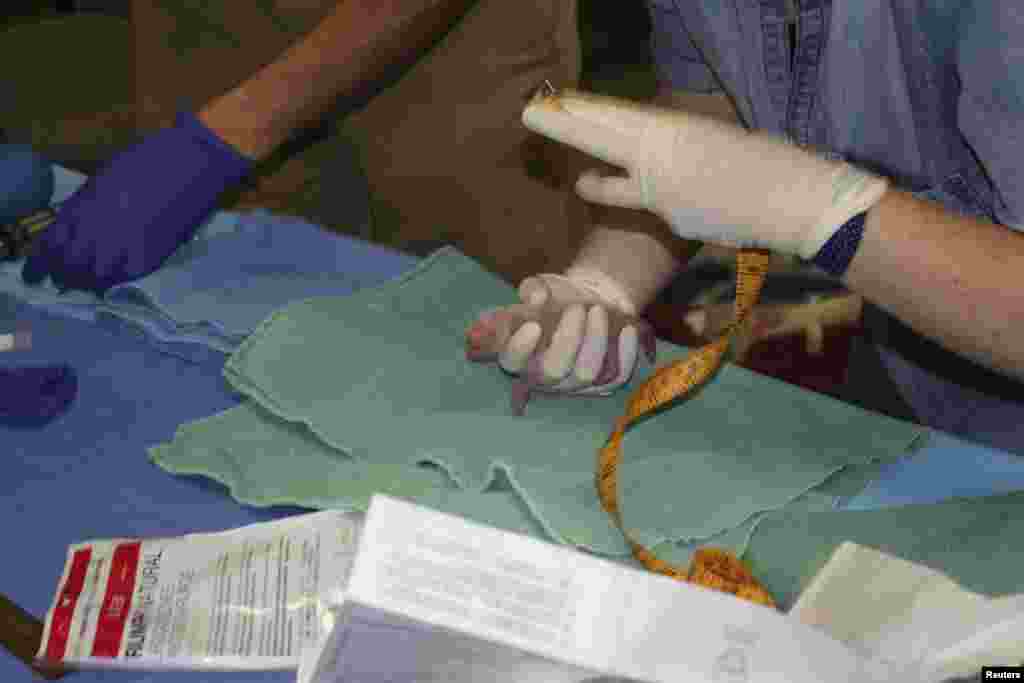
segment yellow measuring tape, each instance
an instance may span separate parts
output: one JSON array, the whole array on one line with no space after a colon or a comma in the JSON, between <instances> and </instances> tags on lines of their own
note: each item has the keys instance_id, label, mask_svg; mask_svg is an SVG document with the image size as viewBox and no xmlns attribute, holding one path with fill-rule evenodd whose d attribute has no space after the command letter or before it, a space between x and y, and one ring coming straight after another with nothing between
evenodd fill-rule
<instances>
[{"instance_id":1,"label":"yellow measuring tape","mask_svg":"<svg viewBox=\"0 0 1024 683\"><path fill-rule=\"evenodd\" d=\"M631 537L624 526L617 498L618 473L623 439L628 428L641 417L686 394L706 381L721 365L733 336L747 321L760 295L769 268L769 252L762 250L740 250L737 255L736 292L733 320L719 338L693 351L685 358L659 369L636 390L629 399L626 412L617 422L615 429L606 444L599 452L596 484L600 501L631 547L633 556L649 570L682 580L718 589L761 604L775 606L771 596L753 577L749 571L739 560L720 550L704 549L698 551L690 568L680 568L658 559L653 553Z\"/></svg>"},{"instance_id":2,"label":"yellow measuring tape","mask_svg":"<svg viewBox=\"0 0 1024 683\"><path fill-rule=\"evenodd\" d=\"M685 358L660 369L637 389L629 399L626 414L619 419L611 436L599 453L596 486L601 503L629 544L633 555L649 570L682 580L731 593L742 598L774 607L774 600L741 561L725 551L709 548L698 549L689 568L676 567L659 559L631 536L624 526L617 498L618 472L622 441L627 430L635 421L673 400L686 394L709 379L720 366L733 338L747 322L761 292L769 267L770 251L745 249L737 252L736 292L733 319L719 338L694 351ZM557 96L560 90L546 80L526 97L528 102Z\"/></svg>"}]
</instances>

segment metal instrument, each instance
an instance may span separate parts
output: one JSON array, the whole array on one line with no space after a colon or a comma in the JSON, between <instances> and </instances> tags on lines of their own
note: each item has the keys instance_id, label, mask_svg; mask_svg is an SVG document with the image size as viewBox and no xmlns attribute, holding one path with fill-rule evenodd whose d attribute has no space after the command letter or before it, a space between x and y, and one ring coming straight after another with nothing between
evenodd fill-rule
<instances>
[{"instance_id":1,"label":"metal instrument","mask_svg":"<svg viewBox=\"0 0 1024 683\"><path fill-rule=\"evenodd\" d=\"M35 238L54 222L57 214L57 205L37 212L8 225L0 226L0 260L19 260L27 255Z\"/></svg>"}]
</instances>

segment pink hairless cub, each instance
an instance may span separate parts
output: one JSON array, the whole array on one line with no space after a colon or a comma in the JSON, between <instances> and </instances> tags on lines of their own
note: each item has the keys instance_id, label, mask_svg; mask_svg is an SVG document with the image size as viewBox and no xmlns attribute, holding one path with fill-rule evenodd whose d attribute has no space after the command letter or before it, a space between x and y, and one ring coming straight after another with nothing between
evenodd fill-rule
<instances>
[{"instance_id":1,"label":"pink hairless cub","mask_svg":"<svg viewBox=\"0 0 1024 683\"><path fill-rule=\"evenodd\" d=\"M565 307L555 302L540 305L518 304L483 313L467 331L465 340L467 360L478 362L496 362L507 342L521 325L529 321L539 321L543 331L541 339L523 374L513 380L511 396L513 413L522 416L534 390L559 396L547 390L540 367L542 354L549 346ZM619 335L624 328L631 325L637 329L640 347L651 364L656 361L656 339L653 328L642 318L628 315L609 307L607 311L609 328L609 345L600 371L592 385L599 386L613 381L620 373Z\"/></svg>"}]
</instances>

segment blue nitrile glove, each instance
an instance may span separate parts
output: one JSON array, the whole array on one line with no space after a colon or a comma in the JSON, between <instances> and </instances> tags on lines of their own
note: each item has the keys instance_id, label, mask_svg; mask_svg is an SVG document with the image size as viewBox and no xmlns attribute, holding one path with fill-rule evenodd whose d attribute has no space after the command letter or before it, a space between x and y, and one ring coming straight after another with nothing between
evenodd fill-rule
<instances>
[{"instance_id":1,"label":"blue nitrile glove","mask_svg":"<svg viewBox=\"0 0 1024 683\"><path fill-rule=\"evenodd\" d=\"M0 146L0 224L6 225L47 207L53 194L55 182L52 165L26 145L6 144Z\"/></svg>"},{"instance_id":2,"label":"blue nitrile glove","mask_svg":"<svg viewBox=\"0 0 1024 683\"><path fill-rule=\"evenodd\" d=\"M54 223L37 239L23 269L23 278L27 284L38 284L48 275L58 288L88 290L100 293L119 283L137 279L155 271L183 243L190 239L205 219L215 210L220 195L246 177L254 163L214 134L191 113L179 113L173 126L155 133L120 154L63 204Z\"/></svg>"},{"instance_id":3,"label":"blue nitrile glove","mask_svg":"<svg viewBox=\"0 0 1024 683\"><path fill-rule=\"evenodd\" d=\"M77 377L73 369L66 365L0 368L0 426L27 427L40 426L56 417L70 405L77 393Z\"/></svg>"}]
</instances>

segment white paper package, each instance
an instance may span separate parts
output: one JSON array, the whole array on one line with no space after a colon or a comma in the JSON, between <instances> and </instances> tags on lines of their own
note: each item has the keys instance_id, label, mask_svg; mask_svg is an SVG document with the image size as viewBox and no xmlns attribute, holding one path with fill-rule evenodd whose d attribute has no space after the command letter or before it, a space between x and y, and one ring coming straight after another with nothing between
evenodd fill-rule
<instances>
[{"instance_id":1,"label":"white paper package","mask_svg":"<svg viewBox=\"0 0 1024 683\"><path fill-rule=\"evenodd\" d=\"M868 547L847 542L840 545L828 562L805 589L790 612L792 616L813 625L868 657L902 668L927 681L935 682L964 677L977 677L983 667L1017 666L1024 662L1024 594L989 597L967 590L942 573Z\"/></svg>"},{"instance_id":2,"label":"white paper package","mask_svg":"<svg viewBox=\"0 0 1024 683\"><path fill-rule=\"evenodd\" d=\"M840 642L784 614L728 595L647 572L628 568L566 548L484 526L384 496L374 496L363 527L343 609L333 631L321 641L319 656L307 658L299 671L298 683L372 683L390 681L465 683L484 680L500 683L531 680L565 683L621 681L719 683L878 683L891 680L892 671L864 658Z\"/></svg>"},{"instance_id":3,"label":"white paper package","mask_svg":"<svg viewBox=\"0 0 1024 683\"><path fill-rule=\"evenodd\" d=\"M72 668L114 668L160 670L296 670L303 649L314 647L332 621L332 609L341 604L356 547L361 515L326 510L216 533L152 539L108 539L75 544L69 548L64 571L46 621L37 659L56 662Z\"/></svg>"}]
</instances>

